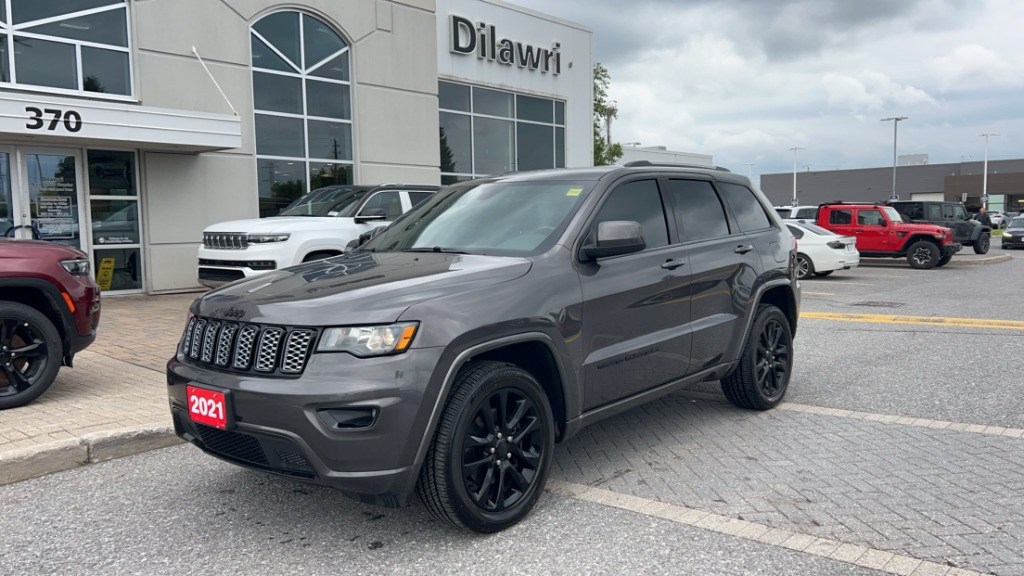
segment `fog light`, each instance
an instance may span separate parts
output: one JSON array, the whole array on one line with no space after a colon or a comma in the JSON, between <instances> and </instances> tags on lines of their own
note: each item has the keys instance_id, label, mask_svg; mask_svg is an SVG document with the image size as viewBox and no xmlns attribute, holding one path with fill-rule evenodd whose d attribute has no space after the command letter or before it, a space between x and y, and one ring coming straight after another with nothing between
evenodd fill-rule
<instances>
[{"instance_id":1,"label":"fog light","mask_svg":"<svg viewBox=\"0 0 1024 576\"><path fill-rule=\"evenodd\" d=\"M333 429L352 429L369 428L374 424L380 409L373 407L349 407L347 408L323 409L318 411L318 415L323 422L329 427Z\"/></svg>"}]
</instances>

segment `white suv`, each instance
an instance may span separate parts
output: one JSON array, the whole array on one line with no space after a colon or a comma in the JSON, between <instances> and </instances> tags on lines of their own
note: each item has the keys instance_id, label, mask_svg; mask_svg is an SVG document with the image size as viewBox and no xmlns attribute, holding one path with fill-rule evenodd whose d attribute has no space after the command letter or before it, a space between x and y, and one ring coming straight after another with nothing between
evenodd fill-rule
<instances>
[{"instance_id":1,"label":"white suv","mask_svg":"<svg viewBox=\"0 0 1024 576\"><path fill-rule=\"evenodd\" d=\"M378 186L333 186L315 190L287 207L278 216L225 222L208 226L203 233L203 243L198 252L198 277L201 284L211 287L304 262L343 254L347 244L365 233L386 225L437 191L439 187L420 185L382 185Z\"/></svg>"},{"instance_id":2,"label":"white suv","mask_svg":"<svg viewBox=\"0 0 1024 576\"><path fill-rule=\"evenodd\" d=\"M784 220L789 219L795 220L800 219L808 220L812 222L816 219L818 206L798 205L800 206L775 206L774 209L779 216Z\"/></svg>"}]
</instances>

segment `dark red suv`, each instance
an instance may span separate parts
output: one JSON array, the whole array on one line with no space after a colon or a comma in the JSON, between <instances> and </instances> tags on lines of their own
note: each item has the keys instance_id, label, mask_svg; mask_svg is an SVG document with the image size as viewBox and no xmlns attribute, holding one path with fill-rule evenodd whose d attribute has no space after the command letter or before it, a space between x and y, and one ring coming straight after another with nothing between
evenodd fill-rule
<instances>
[{"instance_id":1,"label":"dark red suv","mask_svg":"<svg viewBox=\"0 0 1024 576\"><path fill-rule=\"evenodd\" d=\"M58 243L41 241L0 239L0 409L22 406L40 396L53 382L61 365L71 366L74 355L94 341L100 314L100 290L90 275L90 260L83 251Z\"/></svg>"}]
</instances>

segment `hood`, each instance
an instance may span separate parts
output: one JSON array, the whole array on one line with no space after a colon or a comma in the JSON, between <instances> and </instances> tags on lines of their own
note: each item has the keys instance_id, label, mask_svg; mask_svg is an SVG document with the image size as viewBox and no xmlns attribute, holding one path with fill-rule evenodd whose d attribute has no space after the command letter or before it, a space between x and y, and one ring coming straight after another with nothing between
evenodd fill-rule
<instances>
[{"instance_id":1,"label":"hood","mask_svg":"<svg viewBox=\"0 0 1024 576\"><path fill-rule=\"evenodd\" d=\"M947 233L951 233L951 229L945 227L929 224L902 223L898 224L893 224L895 230L908 233L919 232L934 235L944 235Z\"/></svg>"},{"instance_id":2,"label":"hood","mask_svg":"<svg viewBox=\"0 0 1024 576\"><path fill-rule=\"evenodd\" d=\"M52 241L0 238L0 257L7 258L41 258L48 254L55 259L83 258L88 256L83 252L75 247Z\"/></svg>"},{"instance_id":3,"label":"hood","mask_svg":"<svg viewBox=\"0 0 1024 576\"><path fill-rule=\"evenodd\" d=\"M200 298L192 311L202 316L259 323L314 326L390 323L396 321L402 312L414 304L437 297L448 296L508 281L524 275L531 268L531 262L523 258L431 253L384 253L354 252L341 256L302 264L227 285Z\"/></svg>"},{"instance_id":4,"label":"hood","mask_svg":"<svg viewBox=\"0 0 1024 576\"><path fill-rule=\"evenodd\" d=\"M211 225L204 229L204 232L215 233L239 232L248 233L270 233L287 232L299 230L324 229L335 229L347 222L352 222L352 218L324 217L297 217L275 217L229 221Z\"/></svg>"}]
</instances>

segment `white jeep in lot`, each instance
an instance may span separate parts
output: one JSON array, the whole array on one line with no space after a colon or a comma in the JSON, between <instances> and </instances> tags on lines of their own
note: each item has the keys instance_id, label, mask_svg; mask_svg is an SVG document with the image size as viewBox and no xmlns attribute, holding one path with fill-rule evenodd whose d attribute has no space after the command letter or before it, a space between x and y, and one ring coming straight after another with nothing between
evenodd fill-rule
<instances>
[{"instance_id":1,"label":"white jeep in lot","mask_svg":"<svg viewBox=\"0 0 1024 576\"><path fill-rule=\"evenodd\" d=\"M203 242L198 251L198 279L201 284L212 287L300 263L342 254L350 241L357 240L360 235L386 225L418 203L425 200L438 190L437 186L388 184L379 186L333 186L316 190L301 198L273 217L223 222L209 226L203 232Z\"/></svg>"}]
</instances>

